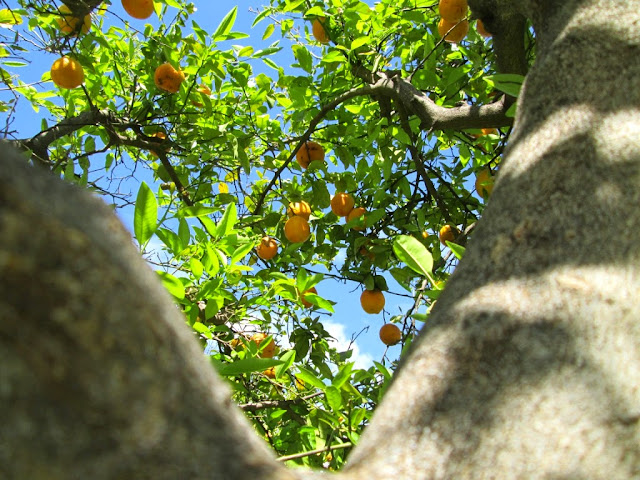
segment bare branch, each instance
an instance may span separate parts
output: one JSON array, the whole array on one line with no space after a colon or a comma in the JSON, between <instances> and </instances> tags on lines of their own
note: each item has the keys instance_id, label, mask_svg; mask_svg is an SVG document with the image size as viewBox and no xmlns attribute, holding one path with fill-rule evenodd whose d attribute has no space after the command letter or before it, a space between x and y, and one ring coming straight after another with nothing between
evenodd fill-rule
<instances>
[{"instance_id":1,"label":"bare branch","mask_svg":"<svg viewBox=\"0 0 640 480\"><path fill-rule=\"evenodd\" d=\"M349 442L333 445L323 448L305 452L278 457L277 460L282 462L286 461L323 453L339 449L350 448L354 445Z\"/></svg>"},{"instance_id":2,"label":"bare branch","mask_svg":"<svg viewBox=\"0 0 640 480\"><path fill-rule=\"evenodd\" d=\"M246 412L253 412L264 409L271 408L283 408L287 409L290 405L303 403L312 398L323 395L323 392L318 392L302 397L289 400L282 400L266 401L253 403L243 404L239 405L240 409Z\"/></svg>"}]
</instances>

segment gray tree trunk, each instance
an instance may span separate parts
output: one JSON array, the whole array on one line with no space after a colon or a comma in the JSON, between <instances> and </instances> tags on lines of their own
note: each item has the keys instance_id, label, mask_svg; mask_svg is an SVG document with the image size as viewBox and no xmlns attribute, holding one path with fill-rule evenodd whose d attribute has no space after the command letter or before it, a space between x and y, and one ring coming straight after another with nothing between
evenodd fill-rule
<instances>
[{"instance_id":1,"label":"gray tree trunk","mask_svg":"<svg viewBox=\"0 0 640 480\"><path fill-rule=\"evenodd\" d=\"M518 114L493 194L461 263L450 280L410 356L405 361L346 469L361 478L486 479L490 478L625 479L640 477L640 158L640 1L550 1L476 2L481 8L491 2L495 16L523 13L532 20L537 36L537 58L519 98Z\"/></svg>"},{"instance_id":2,"label":"gray tree trunk","mask_svg":"<svg viewBox=\"0 0 640 480\"><path fill-rule=\"evenodd\" d=\"M623 479L640 477L640 243L636 237L640 229L640 2L619 0L545 1L470 0L471 6L496 29L497 47L521 14L532 20L538 39L537 61L520 96L516 123L493 196L461 262L352 457L343 476L365 478L468 478ZM212 372L175 307L131 245L126 232L100 202L10 158L2 158L0 176L0 479L282 479L313 475L281 468L230 401L227 388Z\"/></svg>"}]
</instances>

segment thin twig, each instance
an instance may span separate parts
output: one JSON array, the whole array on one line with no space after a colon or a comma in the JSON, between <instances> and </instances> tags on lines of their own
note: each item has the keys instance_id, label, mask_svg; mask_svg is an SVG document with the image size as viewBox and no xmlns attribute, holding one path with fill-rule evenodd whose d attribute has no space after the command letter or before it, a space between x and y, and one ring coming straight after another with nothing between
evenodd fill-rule
<instances>
[{"instance_id":1,"label":"thin twig","mask_svg":"<svg viewBox=\"0 0 640 480\"><path fill-rule=\"evenodd\" d=\"M278 457L277 460L282 462L294 459L302 458L308 456L319 454L339 449L349 448L353 446L353 444L349 442L330 446L320 449L310 451Z\"/></svg>"}]
</instances>

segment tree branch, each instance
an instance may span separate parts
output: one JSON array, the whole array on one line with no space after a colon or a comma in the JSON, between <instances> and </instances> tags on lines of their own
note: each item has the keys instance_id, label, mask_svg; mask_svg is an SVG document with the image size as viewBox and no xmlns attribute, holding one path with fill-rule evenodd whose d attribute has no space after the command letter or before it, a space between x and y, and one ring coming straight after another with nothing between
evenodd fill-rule
<instances>
[{"instance_id":1,"label":"tree branch","mask_svg":"<svg viewBox=\"0 0 640 480\"><path fill-rule=\"evenodd\" d=\"M509 126L513 124L513 118L505 116L509 106L507 105L504 98L488 105L476 106L443 107L438 105L423 92L419 90L408 81L395 74L373 73L364 67L356 66L353 70L354 74L370 84L371 94L385 95L401 103L408 112L417 116L421 121L421 127L425 130L440 130L451 129L458 130L474 128L497 127ZM360 90L366 90L366 86Z\"/></svg>"},{"instance_id":2,"label":"tree branch","mask_svg":"<svg viewBox=\"0 0 640 480\"><path fill-rule=\"evenodd\" d=\"M267 401L252 403L238 405L240 409L246 412L255 412L259 410L270 408L283 408L287 409L290 405L302 403L306 401L315 397L323 395L323 392L317 392L306 396L288 400L279 400Z\"/></svg>"},{"instance_id":3,"label":"tree branch","mask_svg":"<svg viewBox=\"0 0 640 480\"><path fill-rule=\"evenodd\" d=\"M335 109L338 105L352 98L359 96L371 95L373 93L370 87L365 87L349 90L322 107L322 108L310 122L304 134L298 139L298 143L287 159L276 172L274 176L261 194L252 213L254 215L259 212L263 204L267 194L275 184L282 173L294 159L297 152L310 137L317 126L327 114Z\"/></svg>"},{"instance_id":4,"label":"tree branch","mask_svg":"<svg viewBox=\"0 0 640 480\"><path fill-rule=\"evenodd\" d=\"M282 462L290 460L296 459L327 452L339 449L349 448L353 447L353 444L349 442L330 446L323 448L305 452L278 457L277 460Z\"/></svg>"}]
</instances>

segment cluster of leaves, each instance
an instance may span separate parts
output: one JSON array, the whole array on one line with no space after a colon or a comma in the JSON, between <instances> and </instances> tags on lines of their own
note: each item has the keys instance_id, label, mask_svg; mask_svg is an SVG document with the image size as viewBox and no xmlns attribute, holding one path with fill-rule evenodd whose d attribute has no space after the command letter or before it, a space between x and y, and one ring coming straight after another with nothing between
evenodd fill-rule
<instances>
[{"instance_id":1,"label":"cluster of leaves","mask_svg":"<svg viewBox=\"0 0 640 480\"><path fill-rule=\"evenodd\" d=\"M322 455L293 456L290 462L339 468L379 400L392 373L382 361L367 370L355 370L349 351L335 351L321 319L338 307L320 294L307 296L312 308L304 308L300 294L323 280L370 287L389 272L415 304L411 310L391 319L403 327L405 346L416 332L416 321L424 321L456 260L449 249L441 250L436 232L447 222L468 233L481 214L484 201L473 189L474 173L487 165L495 170L508 130L477 138L478 131L432 131L384 97L357 92L369 75L383 74L407 79L439 106L490 104L494 94L491 45L474 31L457 47L440 40L437 31L437 3L432 0L382 0L372 6L358 0L274 0L255 15L254 29L264 28L260 47L249 44L248 35L235 30L237 8L233 8L213 31L205 31L191 18L195 8L182 0L156 1L157 20L147 23L117 16L107 1L92 13L93 28L84 36L63 35L56 27L57 6L54 2L19 0L20 7L0 12L6 35L0 61L2 81L15 96L1 101L3 110L12 110L22 98L35 110L49 112L40 129L49 135L46 164L69 180L98 189L120 207L132 201L119 191L119 175L138 179L133 230L142 251L153 252L161 278L211 356L212 362L233 386L235 398L280 456L325 449ZM27 63L23 51L43 56L48 63L64 53L78 59L85 70L85 85L73 90L56 89L46 71L38 81L25 81L14 72ZM302 244L289 244L283 233L287 203L305 199L311 206L312 239ZM337 191L349 192L367 210L365 231L351 229L329 209L331 195ZM186 80L177 94L167 94L154 86L154 68L167 61L183 70ZM326 162L314 162L304 171L293 160L295 151L310 137L328 151ZM269 332L281 347L275 358L260 358L260 347L247 340L256 331ZM264 234L280 240L279 252L273 260L261 261L253 250ZM310 21L323 16L331 44L321 45L311 37ZM154 137L159 131L167 135L165 141ZM275 376L262 373L275 366ZM212 93L197 91L204 84ZM70 126L79 117L90 119Z\"/></svg>"}]
</instances>

